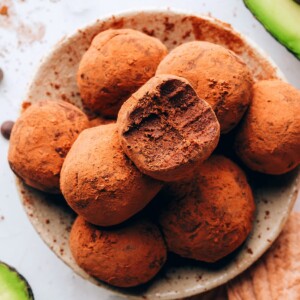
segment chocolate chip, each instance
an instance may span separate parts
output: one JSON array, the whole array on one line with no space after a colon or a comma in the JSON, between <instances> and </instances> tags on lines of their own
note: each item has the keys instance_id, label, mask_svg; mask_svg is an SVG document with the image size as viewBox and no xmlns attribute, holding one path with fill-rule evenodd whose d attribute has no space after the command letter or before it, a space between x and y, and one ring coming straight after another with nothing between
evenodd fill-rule
<instances>
[{"instance_id":1,"label":"chocolate chip","mask_svg":"<svg viewBox=\"0 0 300 300\"><path fill-rule=\"evenodd\" d=\"M2 69L0 67L0 82L3 80L4 74Z\"/></svg>"},{"instance_id":2,"label":"chocolate chip","mask_svg":"<svg viewBox=\"0 0 300 300\"><path fill-rule=\"evenodd\" d=\"M14 126L14 122L12 121L5 121L1 126L1 133L4 138L8 140L9 140L13 126Z\"/></svg>"}]
</instances>

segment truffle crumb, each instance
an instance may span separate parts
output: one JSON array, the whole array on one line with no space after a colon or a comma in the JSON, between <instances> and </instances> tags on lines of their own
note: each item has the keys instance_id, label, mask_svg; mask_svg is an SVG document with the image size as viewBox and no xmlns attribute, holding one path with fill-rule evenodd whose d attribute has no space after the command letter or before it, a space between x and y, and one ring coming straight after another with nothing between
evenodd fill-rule
<instances>
[{"instance_id":1,"label":"truffle crumb","mask_svg":"<svg viewBox=\"0 0 300 300\"><path fill-rule=\"evenodd\" d=\"M4 16L8 16L8 6L4 5L0 8L0 15Z\"/></svg>"},{"instance_id":2,"label":"truffle crumb","mask_svg":"<svg viewBox=\"0 0 300 300\"><path fill-rule=\"evenodd\" d=\"M251 248L247 248L247 253L251 254L252 256L253 252Z\"/></svg>"},{"instance_id":3,"label":"truffle crumb","mask_svg":"<svg viewBox=\"0 0 300 300\"><path fill-rule=\"evenodd\" d=\"M30 102L25 101L25 102L22 103L22 107L23 111L25 110L33 104Z\"/></svg>"}]
</instances>

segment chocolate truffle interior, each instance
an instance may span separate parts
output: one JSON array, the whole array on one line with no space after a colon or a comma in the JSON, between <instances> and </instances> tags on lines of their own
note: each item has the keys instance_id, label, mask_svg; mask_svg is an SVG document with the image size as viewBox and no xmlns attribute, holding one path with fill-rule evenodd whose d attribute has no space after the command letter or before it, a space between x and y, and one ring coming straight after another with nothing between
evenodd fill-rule
<instances>
[{"instance_id":1,"label":"chocolate truffle interior","mask_svg":"<svg viewBox=\"0 0 300 300\"><path fill-rule=\"evenodd\" d=\"M216 119L209 106L204 105L190 85L186 81L182 81L177 79L170 79L163 82L152 92L147 92L129 116L129 125L122 135L127 139L129 145L134 144L134 151L142 152L148 162L161 168L166 168L186 160L197 156L204 144L210 142L212 133L216 130Z\"/></svg>"}]
</instances>

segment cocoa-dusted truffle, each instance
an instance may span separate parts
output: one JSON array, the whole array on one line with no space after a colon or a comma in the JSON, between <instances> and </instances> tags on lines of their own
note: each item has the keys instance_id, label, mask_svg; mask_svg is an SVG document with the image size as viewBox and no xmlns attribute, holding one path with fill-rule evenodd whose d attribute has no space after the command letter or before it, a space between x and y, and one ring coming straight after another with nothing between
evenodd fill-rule
<instances>
[{"instance_id":1,"label":"cocoa-dusted truffle","mask_svg":"<svg viewBox=\"0 0 300 300\"><path fill-rule=\"evenodd\" d=\"M242 170L230 160L222 156L217 156L213 155L200 166L197 176L193 181L172 183L167 186L160 195L167 204L161 211L159 219L167 244L169 250L185 257L207 262L214 262L224 257L233 251L244 242L252 228L254 210L255 206L251 189Z\"/></svg>"},{"instance_id":2,"label":"cocoa-dusted truffle","mask_svg":"<svg viewBox=\"0 0 300 300\"><path fill-rule=\"evenodd\" d=\"M77 76L78 85L83 102L86 107L92 111L107 116L112 117L116 116L123 102L142 85L155 74L156 69L159 63L167 53L167 49L158 39L149 36L141 32L130 29L120 29L118 30L107 30L98 34L93 40L90 47L81 60Z\"/></svg>"},{"instance_id":3,"label":"cocoa-dusted truffle","mask_svg":"<svg viewBox=\"0 0 300 300\"><path fill-rule=\"evenodd\" d=\"M186 79L171 75L159 75L152 78L125 102L120 111L117 122L122 146L124 151L142 172L157 179L165 181L174 181L190 176L199 163L208 158L218 143L219 135L219 124L213 111L207 103L199 98L189 83Z\"/></svg>"},{"instance_id":4,"label":"cocoa-dusted truffle","mask_svg":"<svg viewBox=\"0 0 300 300\"><path fill-rule=\"evenodd\" d=\"M10 139L10 144L8 158L11 169L22 179L30 186L46 192L55 193L59 193L59 180L61 168L66 155L80 132L88 127L89 123L85 114L76 107L63 101L55 101L45 100L33 104L24 111L13 127Z\"/></svg>"},{"instance_id":5,"label":"cocoa-dusted truffle","mask_svg":"<svg viewBox=\"0 0 300 300\"><path fill-rule=\"evenodd\" d=\"M300 162L300 92L287 83L278 80L258 81L253 87L253 97L252 102L239 131L236 138L235 145L236 152L245 164L250 168L256 171L269 174L282 174L287 172L298 166Z\"/></svg>"},{"instance_id":6,"label":"cocoa-dusted truffle","mask_svg":"<svg viewBox=\"0 0 300 300\"><path fill-rule=\"evenodd\" d=\"M123 287L133 287L145 283L154 277L165 263L167 254L165 244L157 226L145 220L141 220L124 224L123 225L107 229L105 228L99 228L86 222L83 218L78 217L73 225L70 236L70 246L72 254L79 266L91 275L114 286Z\"/></svg>"},{"instance_id":7,"label":"cocoa-dusted truffle","mask_svg":"<svg viewBox=\"0 0 300 300\"><path fill-rule=\"evenodd\" d=\"M197 41L193 41L182 45L176 48L165 57L158 67L156 74L172 74L184 77L190 82L200 98L206 100L213 108L220 123L221 129L221 133L229 132L240 121L250 102L251 96L252 76L246 64L235 54L231 51L221 46L207 42Z\"/></svg>"},{"instance_id":8,"label":"cocoa-dusted truffle","mask_svg":"<svg viewBox=\"0 0 300 300\"><path fill-rule=\"evenodd\" d=\"M116 120L112 119L107 119L99 116L89 121L89 127L96 127L101 125L112 124L116 122Z\"/></svg>"},{"instance_id":9,"label":"cocoa-dusted truffle","mask_svg":"<svg viewBox=\"0 0 300 300\"><path fill-rule=\"evenodd\" d=\"M85 218L88 222L102 226L109 226L121 223L135 214L146 206L158 192L162 186L161 183L141 173L123 152L119 143L116 124L109 124L88 129L82 132L71 149L64 163L61 174L61 190L67 202L76 213Z\"/></svg>"}]
</instances>

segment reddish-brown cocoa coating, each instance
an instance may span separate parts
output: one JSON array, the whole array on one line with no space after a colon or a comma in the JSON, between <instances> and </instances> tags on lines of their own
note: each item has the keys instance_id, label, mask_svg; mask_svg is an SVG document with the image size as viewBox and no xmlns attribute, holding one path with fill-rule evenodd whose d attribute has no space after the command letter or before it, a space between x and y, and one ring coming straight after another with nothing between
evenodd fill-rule
<instances>
[{"instance_id":1,"label":"reddish-brown cocoa coating","mask_svg":"<svg viewBox=\"0 0 300 300\"><path fill-rule=\"evenodd\" d=\"M76 107L64 101L53 101L45 100L33 104L24 111L13 127L10 139L10 144L8 158L11 169L28 185L43 191L54 193L60 193L59 184L60 172L64 160L71 146L76 139L80 132L89 126L88 120L85 114Z\"/></svg>"},{"instance_id":2,"label":"reddish-brown cocoa coating","mask_svg":"<svg viewBox=\"0 0 300 300\"><path fill-rule=\"evenodd\" d=\"M97 117L89 121L89 127L96 127L101 125L112 124L116 122L116 120L114 119L108 119L98 116L100 117Z\"/></svg>"},{"instance_id":3,"label":"reddish-brown cocoa coating","mask_svg":"<svg viewBox=\"0 0 300 300\"><path fill-rule=\"evenodd\" d=\"M167 186L159 196L167 203L161 210L159 219L167 244L169 250L185 257L207 262L214 262L224 257L233 251L244 242L252 228L255 206L251 189L242 170L230 160L222 156L213 155L200 166L197 176L193 181L172 183Z\"/></svg>"},{"instance_id":4,"label":"reddish-brown cocoa coating","mask_svg":"<svg viewBox=\"0 0 300 300\"><path fill-rule=\"evenodd\" d=\"M61 190L66 200L71 207L77 214L85 218L88 222L102 226L109 226L121 223L129 218L145 207L159 191L163 187L161 183L141 173L123 152L119 142L117 131L116 124L109 124L87 129L81 133L68 154L62 168L61 177Z\"/></svg>"},{"instance_id":5,"label":"reddish-brown cocoa coating","mask_svg":"<svg viewBox=\"0 0 300 300\"><path fill-rule=\"evenodd\" d=\"M159 271L166 261L167 253L165 244L159 229L153 224L145 220L141 220L124 224L121 226L110 228L100 228L88 223L82 218L78 217L73 225L70 236L70 246L72 254L79 266L91 275L103 281L115 286L122 287L133 287L147 282L153 278Z\"/></svg>"},{"instance_id":6,"label":"reddish-brown cocoa coating","mask_svg":"<svg viewBox=\"0 0 300 300\"><path fill-rule=\"evenodd\" d=\"M158 67L156 74L172 74L186 78L192 85L199 97L207 101L213 108L220 123L221 133L228 132L237 125L249 105L251 98L251 87L253 83L252 76L246 64L233 52L219 45L207 42L199 41L193 41L182 45L176 48L164 58Z\"/></svg>"},{"instance_id":7,"label":"reddish-brown cocoa coating","mask_svg":"<svg viewBox=\"0 0 300 300\"><path fill-rule=\"evenodd\" d=\"M117 116L119 109L124 101L143 84L154 75L157 67L160 62L167 53L166 47L157 39L137 31L130 29L121 29L117 30L107 30L98 34L93 40L90 47L81 60L77 76L77 82L84 105L92 111L106 116L113 117Z\"/></svg>"},{"instance_id":8,"label":"reddish-brown cocoa coating","mask_svg":"<svg viewBox=\"0 0 300 300\"><path fill-rule=\"evenodd\" d=\"M253 97L252 102L243 120L235 141L235 146L236 152L245 164L252 169L264 173L277 175L285 173L293 169L299 165L300 161L300 91L296 89L287 83L277 80L271 80L269 81L259 81L253 87Z\"/></svg>"},{"instance_id":9,"label":"reddish-brown cocoa coating","mask_svg":"<svg viewBox=\"0 0 300 300\"><path fill-rule=\"evenodd\" d=\"M191 175L198 164L208 158L218 143L220 131L217 119L212 109L205 101L201 100L186 79L171 75L159 75L152 78L126 101L120 110L117 121L121 142L123 149L128 156L142 172L157 179L165 181L174 181L179 180Z\"/></svg>"}]
</instances>

